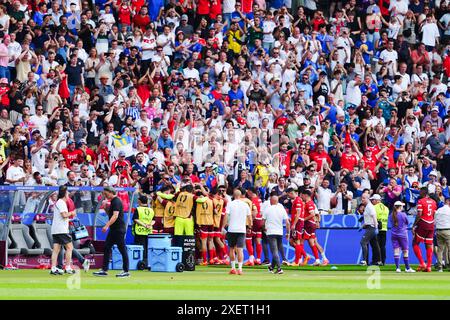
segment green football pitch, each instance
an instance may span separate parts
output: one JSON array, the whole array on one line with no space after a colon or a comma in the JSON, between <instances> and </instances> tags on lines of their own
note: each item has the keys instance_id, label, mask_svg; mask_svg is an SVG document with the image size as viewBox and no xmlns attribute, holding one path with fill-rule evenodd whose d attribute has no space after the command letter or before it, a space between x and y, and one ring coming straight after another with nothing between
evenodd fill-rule
<instances>
[{"instance_id":1,"label":"green football pitch","mask_svg":"<svg viewBox=\"0 0 450 320\"><path fill-rule=\"evenodd\" d=\"M22 270L0 271L0 299L81 299L85 300L118 299L177 299L181 300L208 299L261 299L379 299L450 299L450 272L415 273L409 274L403 272L399 274L395 273L392 266L382 267L380 272L368 272L366 267L337 265L338 270L331 270L331 266L323 267L286 267L284 275L269 274L267 269L262 267L244 268L244 275L228 275L229 268L218 266L197 267L195 272L171 273L160 273L145 271L133 271L130 278L116 278L117 271L110 271L108 277L100 278L92 276L92 270L87 273L83 271L76 275L50 276L47 270Z\"/></svg>"}]
</instances>

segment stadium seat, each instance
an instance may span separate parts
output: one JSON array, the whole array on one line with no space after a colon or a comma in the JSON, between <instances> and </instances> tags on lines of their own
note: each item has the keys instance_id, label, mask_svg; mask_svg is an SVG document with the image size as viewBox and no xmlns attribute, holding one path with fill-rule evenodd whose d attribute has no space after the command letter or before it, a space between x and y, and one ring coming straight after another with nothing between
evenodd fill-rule
<instances>
[{"instance_id":1,"label":"stadium seat","mask_svg":"<svg viewBox=\"0 0 450 320\"><path fill-rule=\"evenodd\" d=\"M82 248L80 248L81 246L80 240L76 240L74 241L73 242L74 248L83 256L91 253L91 251L90 247Z\"/></svg>"},{"instance_id":2,"label":"stadium seat","mask_svg":"<svg viewBox=\"0 0 450 320\"><path fill-rule=\"evenodd\" d=\"M40 255L44 253L44 249L40 248L35 248L35 242L30 235L28 226L21 224L10 224L10 236L12 241L17 244L17 248L19 248L21 253L27 255Z\"/></svg>"},{"instance_id":3,"label":"stadium seat","mask_svg":"<svg viewBox=\"0 0 450 320\"><path fill-rule=\"evenodd\" d=\"M16 255L20 254L20 248L17 248L17 244L11 240L10 236L8 235L7 241L8 249L8 255Z\"/></svg>"},{"instance_id":4,"label":"stadium seat","mask_svg":"<svg viewBox=\"0 0 450 320\"><path fill-rule=\"evenodd\" d=\"M33 222L31 226L30 227L30 233L33 238L33 239L38 245L41 249L44 249L44 254L47 255L52 255L51 227L50 225L46 223L39 223Z\"/></svg>"}]
</instances>

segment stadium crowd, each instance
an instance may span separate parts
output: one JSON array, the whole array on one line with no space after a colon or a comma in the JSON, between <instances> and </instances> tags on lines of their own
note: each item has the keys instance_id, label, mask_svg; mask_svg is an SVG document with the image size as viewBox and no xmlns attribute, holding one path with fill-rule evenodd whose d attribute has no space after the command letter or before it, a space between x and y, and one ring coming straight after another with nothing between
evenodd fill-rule
<instances>
[{"instance_id":1,"label":"stadium crowd","mask_svg":"<svg viewBox=\"0 0 450 320\"><path fill-rule=\"evenodd\" d=\"M363 194L379 194L390 211L397 201L404 201L406 214L415 215L421 187L425 187L440 207L449 196L450 162L450 82L450 60L448 40L450 35L450 14L447 0L331 0L186 0L182 1L142 0L50 0L0 0L0 138L1 184L134 187L155 199L163 200L156 192L169 192L190 182L202 186L202 193L231 194L239 187L249 199L257 196L263 203L272 194L280 197L280 201L290 214L295 192L312 199L320 214L358 214ZM96 201L87 191L74 200L81 212L92 212ZM255 218L262 218L258 208Z\"/></svg>"}]
</instances>

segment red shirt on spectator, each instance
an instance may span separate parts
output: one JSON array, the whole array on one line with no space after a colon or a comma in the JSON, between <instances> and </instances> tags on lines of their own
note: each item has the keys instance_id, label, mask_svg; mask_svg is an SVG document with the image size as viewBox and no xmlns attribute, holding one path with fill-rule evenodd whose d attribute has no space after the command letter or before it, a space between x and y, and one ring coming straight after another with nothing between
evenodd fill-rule
<instances>
[{"instance_id":1,"label":"red shirt on spectator","mask_svg":"<svg viewBox=\"0 0 450 320\"><path fill-rule=\"evenodd\" d=\"M370 170L374 177L375 178L376 178L376 174L375 170L377 162L377 159L374 157L373 156L369 159L364 155L362 159L364 162L364 168Z\"/></svg>"},{"instance_id":2,"label":"red shirt on spectator","mask_svg":"<svg viewBox=\"0 0 450 320\"><path fill-rule=\"evenodd\" d=\"M145 31L145 27L150 24L150 17L147 15L143 16L140 14L138 14L134 16L133 21L135 27L139 27L142 31L143 32Z\"/></svg>"},{"instance_id":3,"label":"red shirt on spectator","mask_svg":"<svg viewBox=\"0 0 450 320\"><path fill-rule=\"evenodd\" d=\"M202 15L208 15L210 12L210 1L208 0L200 0L198 1L197 10L197 14Z\"/></svg>"},{"instance_id":4,"label":"red shirt on spectator","mask_svg":"<svg viewBox=\"0 0 450 320\"><path fill-rule=\"evenodd\" d=\"M131 0L131 7L134 9L135 13L138 13L140 10L143 5L144 7L145 1L143 0Z\"/></svg>"},{"instance_id":5,"label":"red shirt on spectator","mask_svg":"<svg viewBox=\"0 0 450 320\"><path fill-rule=\"evenodd\" d=\"M341 162L340 160L341 168L342 169L346 169L350 171L353 171L355 165L356 166L358 162L358 160L356 155L352 153L348 154L349 153L343 153L341 157Z\"/></svg>"},{"instance_id":6,"label":"red shirt on spectator","mask_svg":"<svg viewBox=\"0 0 450 320\"><path fill-rule=\"evenodd\" d=\"M324 151L320 153L315 151L312 151L310 155L311 160L316 162L318 166L317 169L317 170L321 170L322 166L324 161L329 163L327 164L331 165L332 163L331 159L328 154L328 153Z\"/></svg>"},{"instance_id":7,"label":"red shirt on spectator","mask_svg":"<svg viewBox=\"0 0 450 320\"><path fill-rule=\"evenodd\" d=\"M209 16L210 18L214 20L216 19L218 14L222 14L222 0L212 0L211 5Z\"/></svg>"},{"instance_id":8,"label":"red shirt on spectator","mask_svg":"<svg viewBox=\"0 0 450 320\"><path fill-rule=\"evenodd\" d=\"M119 23L127 25L131 25L131 8L128 6L120 6L118 13Z\"/></svg>"},{"instance_id":9,"label":"red shirt on spectator","mask_svg":"<svg viewBox=\"0 0 450 320\"><path fill-rule=\"evenodd\" d=\"M72 162L75 161L82 164L84 156L82 151L78 149L74 149L73 152L66 148L61 151L61 153L63 156L66 162L67 167L70 167Z\"/></svg>"}]
</instances>

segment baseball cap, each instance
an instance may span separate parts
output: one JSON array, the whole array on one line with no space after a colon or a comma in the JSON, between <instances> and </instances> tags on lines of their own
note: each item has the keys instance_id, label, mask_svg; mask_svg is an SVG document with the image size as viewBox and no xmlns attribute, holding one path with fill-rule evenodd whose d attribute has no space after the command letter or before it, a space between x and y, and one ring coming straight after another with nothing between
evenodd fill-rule
<instances>
[{"instance_id":1,"label":"baseball cap","mask_svg":"<svg viewBox=\"0 0 450 320\"><path fill-rule=\"evenodd\" d=\"M434 106L431 111L435 111L439 112L439 108L436 106Z\"/></svg>"},{"instance_id":2,"label":"baseball cap","mask_svg":"<svg viewBox=\"0 0 450 320\"><path fill-rule=\"evenodd\" d=\"M205 168L214 166L212 164L208 162L208 163L205 164Z\"/></svg>"},{"instance_id":3,"label":"baseball cap","mask_svg":"<svg viewBox=\"0 0 450 320\"><path fill-rule=\"evenodd\" d=\"M183 16L182 14L181 20L188 20L188 17L185 13Z\"/></svg>"},{"instance_id":4,"label":"baseball cap","mask_svg":"<svg viewBox=\"0 0 450 320\"><path fill-rule=\"evenodd\" d=\"M234 79L232 82L232 84L239 84L239 80L238 79Z\"/></svg>"},{"instance_id":5,"label":"baseball cap","mask_svg":"<svg viewBox=\"0 0 450 320\"><path fill-rule=\"evenodd\" d=\"M434 175L436 178L437 176L437 172L434 170L432 170L429 174L429 176Z\"/></svg>"},{"instance_id":6,"label":"baseball cap","mask_svg":"<svg viewBox=\"0 0 450 320\"><path fill-rule=\"evenodd\" d=\"M260 65L261 67L262 63L260 60L259 61L258 59L255 63L255 65Z\"/></svg>"},{"instance_id":7,"label":"baseball cap","mask_svg":"<svg viewBox=\"0 0 450 320\"><path fill-rule=\"evenodd\" d=\"M379 194L375 194L371 196L370 199L371 200L381 200L381 196Z\"/></svg>"},{"instance_id":8,"label":"baseball cap","mask_svg":"<svg viewBox=\"0 0 450 320\"><path fill-rule=\"evenodd\" d=\"M87 144L86 140L85 139L81 139L79 143L82 144Z\"/></svg>"},{"instance_id":9,"label":"baseball cap","mask_svg":"<svg viewBox=\"0 0 450 320\"><path fill-rule=\"evenodd\" d=\"M125 152L124 151L120 151L118 155L119 155L119 157L125 156Z\"/></svg>"},{"instance_id":10,"label":"baseball cap","mask_svg":"<svg viewBox=\"0 0 450 320\"><path fill-rule=\"evenodd\" d=\"M405 206L405 204L404 203L400 201L396 201L394 204L394 206Z\"/></svg>"},{"instance_id":11,"label":"baseball cap","mask_svg":"<svg viewBox=\"0 0 450 320\"><path fill-rule=\"evenodd\" d=\"M116 190L112 187L110 186L106 186L105 188L104 186L104 191L109 192L115 194L116 194Z\"/></svg>"},{"instance_id":12,"label":"baseball cap","mask_svg":"<svg viewBox=\"0 0 450 320\"><path fill-rule=\"evenodd\" d=\"M71 139L70 138L67 142L68 146L69 145L71 144L76 142L75 141Z\"/></svg>"}]
</instances>

